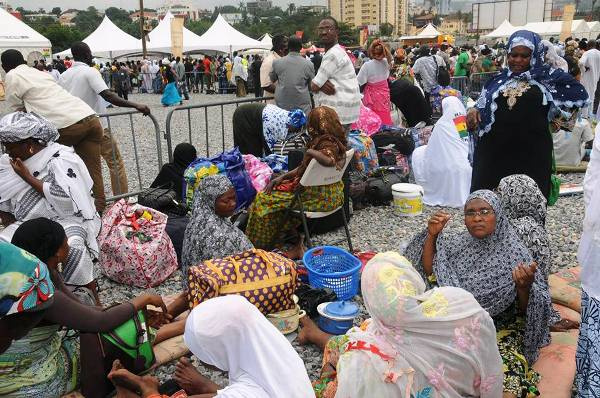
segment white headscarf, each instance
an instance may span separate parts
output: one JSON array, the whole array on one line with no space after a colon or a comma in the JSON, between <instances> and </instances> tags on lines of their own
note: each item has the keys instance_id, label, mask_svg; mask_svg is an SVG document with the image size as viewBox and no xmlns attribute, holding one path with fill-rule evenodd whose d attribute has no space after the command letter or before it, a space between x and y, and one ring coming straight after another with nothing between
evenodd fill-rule
<instances>
[{"instance_id":1,"label":"white headscarf","mask_svg":"<svg viewBox=\"0 0 600 398\"><path fill-rule=\"evenodd\" d=\"M240 56L236 56L234 59L233 69L232 70L234 78L236 77L240 77L244 80L248 80L248 70L244 66L242 63L242 59Z\"/></svg>"},{"instance_id":2,"label":"white headscarf","mask_svg":"<svg viewBox=\"0 0 600 398\"><path fill-rule=\"evenodd\" d=\"M567 73L569 72L568 68L568 64L564 58L563 58L557 53L556 48L552 43L547 40L542 40L541 43L546 48L545 60L547 64L556 69L561 69Z\"/></svg>"},{"instance_id":3,"label":"white headscarf","mask_svg":"<svg viewBox=\"0 0 600 398\"><path fill-rule=\"evenodd\" d=\"M420 150L413 154L413 165L415 177L418 184L423 186L424 190L423 202L429 205L437 205L455 207L463 207L470 190L472 169L468 159L469 147L466 126L466 112L461 100L453 96L443 98L442 105L443 115L435 124L431 137L425 149Z\"/></svg>"},{"instance_id":4,"label":"white headscarf","mask_svg":"<svg viewBox=\"0 0 600 398\"><path fill-rule=\"evenodd\" d=\"M595 129L595 137L589 163L584 180L584 191L585 215L583 223L583 229L578 252L578 259L582 267L581 279L583 288L589 296L595 299L600 299L600 267L599 263L600 257L600 137L600 124Z\"/></svg>"},{"instance_id":5,"label":"white headscarf","mask_svg":"<svg viewBox=\"0 0 600 398\"><path fill-rule=\"evenodd\" d=\"M211 299L202 303L193 309L187 319L184 336L185 343L199 360L229 373L229 386L219 392L218 397L237 398L272 398L276 397L295 398L314 397L314 393L303 362L286 338L251 304L242 296L230 295Z\"/></svg>"},{"instance_id":6,"label":"white headscarf","mask_svg":"<svg viewBox=\"0 0 600 398\"><path fill-rule=\"evenodd\" d=\"M471 294L460 288L446 287L425 291L425 283L419 274L405 258L394 252L377 254L367 265L361 277L363 298L371 319L365 331L355 328L348 332L349 342L337 365L337 397L351 398L367 396L380 398L439 397L500 397L502 393L503 372L501 359L497 348L495 327L491 318L481 307Z\"/></svg>"}]
</instances>

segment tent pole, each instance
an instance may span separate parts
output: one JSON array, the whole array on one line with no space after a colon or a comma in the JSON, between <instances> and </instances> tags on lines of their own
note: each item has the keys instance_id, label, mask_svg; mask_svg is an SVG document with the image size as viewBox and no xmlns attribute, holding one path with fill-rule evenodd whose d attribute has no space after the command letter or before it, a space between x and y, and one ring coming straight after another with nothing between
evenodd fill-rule
<instances>
[{"instance_id":1,"label":"tent pole","mask_svg":"<svg viewBox=\"0 0 600 398\"><path fill-rule=\"evenodd\" d=\"M142 45L142 49L143 59L147 58L146 40L144 26L144 9L143 0L140 0L140 15L139 19L140 23L140 29Z\"/></svg>"}]
</instances>

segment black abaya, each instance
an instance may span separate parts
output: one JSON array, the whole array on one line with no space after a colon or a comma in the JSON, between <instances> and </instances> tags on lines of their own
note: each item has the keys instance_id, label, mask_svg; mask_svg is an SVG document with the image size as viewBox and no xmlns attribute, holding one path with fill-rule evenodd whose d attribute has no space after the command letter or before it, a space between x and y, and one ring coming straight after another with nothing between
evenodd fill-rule
<instances>
[{"instance_id":1,"label":"black abaya","mask_svg":"<svg viewBox=\"0 0 600 398\"><path fill-rule=\"evenodd\" d=\"M553 144L550 132L548 119L549 105L542 105L543 95L538 86L532 85L521 97L517 97L516 103L510 111L506 99L501 92L495 101L498 107L495 113L495 120L489 132L479 138L475 147L471 191L482 189L495 189L502 178L515 174L524 174L534 179L544 196L548 199L552 167L552 152Z\"/></svg>"},{"instance_id":2,"label":"black abaya","mask_svg":"<svg viewBox=\"0 0 600 398\"><path fill-rule=\"evenodd\" d=\"M234 146L237 146L242 154L251 154L259 158L263 157L263 153L271 153L264 139L263 128L262 113L267 104L263 103L251 103L240 105L234 112L232 122L233 126Z\"/></svg>"}]
</instances>

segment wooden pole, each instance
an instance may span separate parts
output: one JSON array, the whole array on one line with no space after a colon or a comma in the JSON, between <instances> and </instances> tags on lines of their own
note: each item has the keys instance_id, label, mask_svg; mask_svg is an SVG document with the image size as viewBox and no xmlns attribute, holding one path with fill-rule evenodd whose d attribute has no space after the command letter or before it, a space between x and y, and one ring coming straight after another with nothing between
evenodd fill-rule
<instances>
[{"instance_id":1,"label":"wooden pole","mask_svg":"<svg viewBox=\"0 0 600 398\"><path fill-rule=\"evenodd\" d=\"M147 56L146 42L144 20L144 9L143 0L140 0L140 19L139 17L141 34L142 48L143 58L146 58Z\"/></svg>"}]
</instances>

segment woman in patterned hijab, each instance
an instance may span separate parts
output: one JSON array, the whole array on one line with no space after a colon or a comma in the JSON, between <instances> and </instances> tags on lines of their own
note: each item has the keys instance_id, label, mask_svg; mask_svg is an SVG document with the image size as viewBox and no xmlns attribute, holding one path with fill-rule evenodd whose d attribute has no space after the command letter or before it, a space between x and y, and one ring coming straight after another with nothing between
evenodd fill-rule
<instances>
[{"instance_id":1,"label":"woman in patterned hijab","mask_svg":"<svg viewBox=\"0 0 600 398\"><path fill-rule=\"evenodd\" d=\"M185 231L182 253L182 270L186 287L187 287L187 275L189 268L207 260L224 257L240 253L253 248L252 244L241 230L234 226L229 218L234 212L236 205L236 199L234 187L224 173L205 177L200 183L195 194L191 217Z\"/></svg>"},{"instance_id":2,"label":"woman in patterned hijab","mask_svg":"<svg viewBox=\"0 0 600 398\"><path fill-rule=\"evenodd\" d=\"M553 314L548 287L542 272L538 270L529 251L513 228L504 212L499 197L491 191L481 190L472 193L466 201L464 213L466 230L448 231L445 227L451 216L442 212L436 213L430 220L427 229L413 238L404 254L429 281L439 285L460 287L472 293L483 308L487 310L494 320L498 333L498 345L506 368L504 384L504 391L518 397L525 391L535 393L539 375L531 370L531 365L538 359L539 349L550 342L549 326Z\"/></svg>"}]
</instances>

